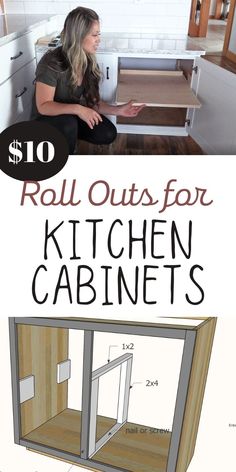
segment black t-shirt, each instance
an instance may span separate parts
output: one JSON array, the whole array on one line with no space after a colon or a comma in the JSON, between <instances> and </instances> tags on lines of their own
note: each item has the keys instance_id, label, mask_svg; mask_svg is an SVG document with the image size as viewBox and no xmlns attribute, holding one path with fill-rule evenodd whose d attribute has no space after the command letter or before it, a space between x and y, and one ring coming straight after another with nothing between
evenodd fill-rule
<instances>
[{"instance_id":1,"label":"black t-shirt","mask_svg":"<svg viewBox=\"0 0 236 472\"><path fill-rule=\"evenodd\" d=\"M41 59L36 69L36 82L40 82L46 84L50 86L55 87L54 101L64 103L81 103L84 89L83 85L73 88L70 84L70 72L68 68L65 70L60 70L59 66L55 65L54 61L49 61L51 52L45 54ZM32 110L31 117L33 119L40 115L37 109L36 104L35 95L34 93Z\"/></svg>"}]
</instances>

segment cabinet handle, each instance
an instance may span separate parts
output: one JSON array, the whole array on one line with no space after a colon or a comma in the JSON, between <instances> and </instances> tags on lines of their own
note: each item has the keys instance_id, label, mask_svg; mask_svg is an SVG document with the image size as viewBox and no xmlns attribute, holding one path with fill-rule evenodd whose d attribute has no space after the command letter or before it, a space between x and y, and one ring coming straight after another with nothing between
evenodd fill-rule
<instances>
[{"instance_id":1,"label":"cabinet handle","mask_svg":"<svg viewBox=\"0 0 236 472\"><path fill-rule=\"evenodd\" d=\"M22 55L23 55L23 52L21 51L15 56L10 57L10 60L14 60L18 58Z\"/></svg>"},{"instance_id":2,"label":"cabinet handle","mask_svg":"<svg viewBox=\"0 0 236 472\"><path fill-rule=\"evenodd\" d=\"M109 74L109 67L106 67L106 77L108 81L110 79Z\"/></svg>"},{"instance_id":3,"label":"cabinet handle","mask_svg":"<svg viewBox=\"0 0 236 472\"><path fill-rule=\"evenodd\" d=\"M27 90L27 89L25 86L22 91L23 92L19 92L21 93L15 95L15 98L20 98Z\"/></svg>"}]
</instances>

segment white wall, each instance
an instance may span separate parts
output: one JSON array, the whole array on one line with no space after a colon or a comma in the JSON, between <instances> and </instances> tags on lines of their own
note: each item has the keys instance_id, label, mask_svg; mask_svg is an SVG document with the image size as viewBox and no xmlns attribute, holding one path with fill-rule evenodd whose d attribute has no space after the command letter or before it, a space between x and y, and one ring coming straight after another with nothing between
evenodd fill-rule
<instances>
[{"instance_id":1,"label":"white wall","mask_svg":"<svg viewBox=\"0 0 236 472\"><path fill-rule=\"evenodd\" d=\"M191 0L97 0L74 2L59 0L40 0L34 1L10 0L6 0L6 9L7 13L33 13L66 14L72 9L79 5L89 7L97 11L102 21L102 31L124 31L144 33L154 33L182 37L187 34L189 20Z\"/></svg>"}]
</instances>

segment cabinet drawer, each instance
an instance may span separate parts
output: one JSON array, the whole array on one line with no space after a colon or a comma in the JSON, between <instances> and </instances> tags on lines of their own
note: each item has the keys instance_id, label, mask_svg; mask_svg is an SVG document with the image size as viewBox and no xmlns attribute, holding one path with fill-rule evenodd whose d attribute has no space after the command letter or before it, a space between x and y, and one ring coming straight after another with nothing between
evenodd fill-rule
<instances>
[{"instance_id":1,"label":"cabinet drawer","mask_svg":"<svg viewBox=\"0 0 236 472\"><path fill-rule=\"evenodd\" d=\"M6 80L25 64L31 61L35 56L34 38L33 31L12 41L4 45L0 48L1 56L1 62L5 66L0 68L0 84Z\"/></svg>"},{"instance_id":2,"label":"cabinet drawer","mask_svg":"<svg viewBox=\"0 0 236 472\"><path fill-rule=\"evenodd\" d=\"M34 90L35 58L32 61L20 70L15 73L10 79L0 86L0 105L2 112L0 120L0 131L4 130L5 128L9 126L13 123L19 120L19 118L31 104Z\"/></svg>"},{"instance_id":3,"label":"cabinet drawer","mask_svg":"<svg viewBox=\"0 0 236 472\"><path fill-rule=\"evenodd\" d=\"M201 104L190 88L189 82L186 79L182 71L140 70L121 70L119 74L117 92L117 103L120 104L125 103L132 99L139 104L144 103L151 107L189 108L200 108Z\"/></svg>"}]
</instances>

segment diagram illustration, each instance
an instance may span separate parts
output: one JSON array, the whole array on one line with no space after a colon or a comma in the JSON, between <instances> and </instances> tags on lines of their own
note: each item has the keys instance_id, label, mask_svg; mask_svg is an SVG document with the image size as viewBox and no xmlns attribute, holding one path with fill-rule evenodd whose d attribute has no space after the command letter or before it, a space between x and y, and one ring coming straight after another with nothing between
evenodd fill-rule
<instances>
[{"instance_id":1,"label":"diagram illustration","mask_svg":"<svg viewBox=\"0 0 236 472\"><path fill-rule=\"evenodd\" d=\"M194 453L217 319L213 317L197 318L156 318L155 322L111 320L86 318L17 317L9 319L14 427L14 442L32 451L69 462L93 471L114 472L186 472Z\"/></svg>"}]
</instances>

